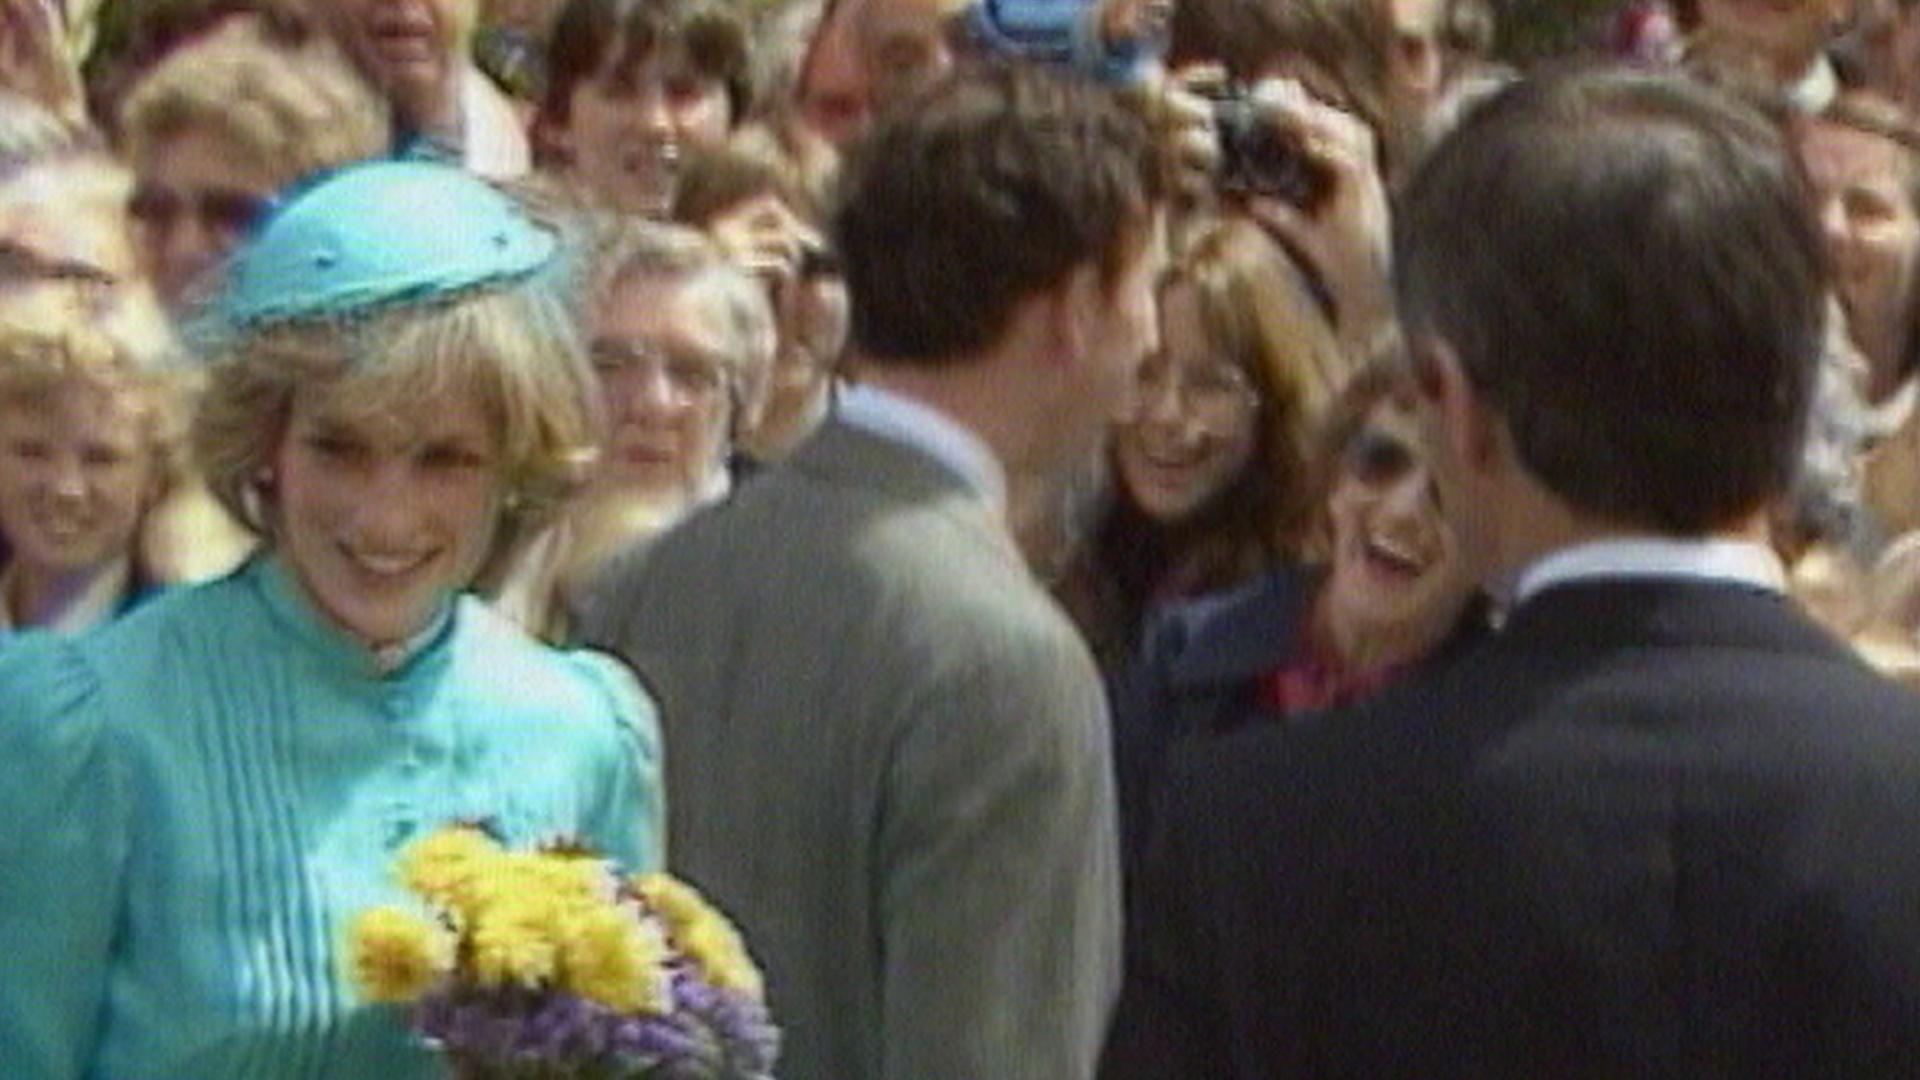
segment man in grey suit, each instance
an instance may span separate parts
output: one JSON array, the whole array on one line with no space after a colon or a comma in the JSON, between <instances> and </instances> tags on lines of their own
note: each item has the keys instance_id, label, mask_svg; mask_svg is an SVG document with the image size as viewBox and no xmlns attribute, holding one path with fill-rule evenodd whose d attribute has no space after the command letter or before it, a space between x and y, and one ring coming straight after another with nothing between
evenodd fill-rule
<instances>
[{"instance_id":1,"label":"man in grey suit","mask_svg":"<svg viewBox=\"0 0 1920 1080\"><path fill-rule=\"evenodd\" d=\"M1039 505L1096 450L1158 336L1153 287L1164 257L1155 153L1146 129L1098 90L1040 71L986 71L953 81L878 130L853 162L835 225L851 296L856 386L825 427L788 462L616 567L584 614L585 637L629 659L661 700L666 735L672 864L737 918L767 972L771 1005L787 1036L780 1075L796 1080L1070 1080L1091 1075L1120 972L1117 857L1106 701L1093 662L1071 626L1030 575L1008 529L1008 506Z\"/></svg>"}]
</instances>

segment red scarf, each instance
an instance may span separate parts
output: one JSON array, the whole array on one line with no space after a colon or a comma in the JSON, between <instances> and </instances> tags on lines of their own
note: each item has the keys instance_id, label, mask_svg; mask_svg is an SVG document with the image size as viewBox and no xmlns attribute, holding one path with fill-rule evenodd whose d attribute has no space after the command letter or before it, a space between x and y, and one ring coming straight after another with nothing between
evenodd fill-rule
<instances>
[{"instance_id":1,"label":"red scarf","mask_svg":"<svg viewBox=\"0 0 1920 1080\"><path fill-rule=\"evenodd\" d=\"M1400 676L1410 663L1392 664L1369 671L1353 672L1324 641L1320 605L1325 602L1324 596L1315 604L1301 648L1278 667L1259 677L1259 703L1279 717L1286 718L1310 711L1341 707L1366 698Z\"/></svg>"}]
</instances>

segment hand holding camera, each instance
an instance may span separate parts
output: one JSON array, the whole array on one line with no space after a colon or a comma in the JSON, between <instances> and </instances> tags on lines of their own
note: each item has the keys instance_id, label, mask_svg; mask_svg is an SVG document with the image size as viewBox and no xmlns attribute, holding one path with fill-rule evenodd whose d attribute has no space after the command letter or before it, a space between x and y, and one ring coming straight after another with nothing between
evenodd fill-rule
<instances>
[{"instance_id":1,"label":"hand holding camera","mask_svg":"<svg viewBox=\"0 0 1920 1080\"><path fill-rule=\"evenodd\" d=\"M1374 132L1360 119L1314 98L1301 84L1288 78L1263 81L1244 95L1224 97L1215 106L1222 157L1217 186L1318 275L1333 305L1342 342L1354 356L1364 353L1393 319L1389 282L1391 218Z\"/></svg>"}]
</instances>

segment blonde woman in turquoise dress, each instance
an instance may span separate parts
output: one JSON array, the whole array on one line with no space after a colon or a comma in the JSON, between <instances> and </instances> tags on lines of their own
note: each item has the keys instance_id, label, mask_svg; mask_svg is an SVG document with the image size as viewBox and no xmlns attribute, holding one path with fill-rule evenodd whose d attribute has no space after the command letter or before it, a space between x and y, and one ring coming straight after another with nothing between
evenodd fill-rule
<instances>
[{"instance_id":1,"label":"blonde woman in turquoise dress","mask_svg":"<svg viewBox=\"0 0 1920 1080\"><path fill-rule=\"evenodd\" d=\"M353 167L296 195L238 256L208 324L225 328L193 439L212 488L267 537L261 554L228 578L158 598L128 618L76 642L25 636L0 658L0 1074L25 1078L406 1078L435 1076L434 1060L406 1034L404 1016L356 999L341 961L345 926L359 910L402 899L391 860L408 841L453 820L485 820L510 844L576 836L641 870L660 864L660 757L652 708L630 676L605 656L541 647L462 592L507 535L564 496L594 436L591 374L569 332L567 310L550 288L556 241L494 190L445 165L387 162Z\"/></svg>"}]
</instances>

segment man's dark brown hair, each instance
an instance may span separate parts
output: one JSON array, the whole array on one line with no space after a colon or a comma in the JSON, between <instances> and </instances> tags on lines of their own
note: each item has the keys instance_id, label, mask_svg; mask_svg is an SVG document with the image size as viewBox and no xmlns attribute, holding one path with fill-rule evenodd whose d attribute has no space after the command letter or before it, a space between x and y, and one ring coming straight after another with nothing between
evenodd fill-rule
<instances>
[{"instance_id":1,"label":"man's dark brown hair","mask_svg":"<svg viewBox=\"0 0 1920 1080\"><path fill-rule=\"evenodd\" d=\"M1623 70L1581 69L1543 75L1512 88L1476 112L1427 159L1413 180L1396 222L1396 284L1410 341L1442 339L1455 351L1474 389L1506 423L1524 467L1568 504L1606 519L1676 535L1696 535L1735 523L1785 490L1797 466L1822 337L1827 280L1822 245L1806 210L1803 181L1779 128L1724 93L1671 76Z\"/></svg>"},{"instance_id":2,"label":"man's dark brown hair","mask_svg":"<svg viewBox=\"0 0 1920 1080\"><path fill-rule=\"evenodd\" d=\"M1120 275L1148 230L1165 181L1155 141L1142 121L1116 103L1107 89L1048 70L992 64L937 86L876 128L849 161L833 227L851 298L851 336L859 353L881 362L933 365L986 349L1000 337L1019 302L1062 282L1075 269L1092 261L1109 285Z\"/></svg>"}]
</instances>

